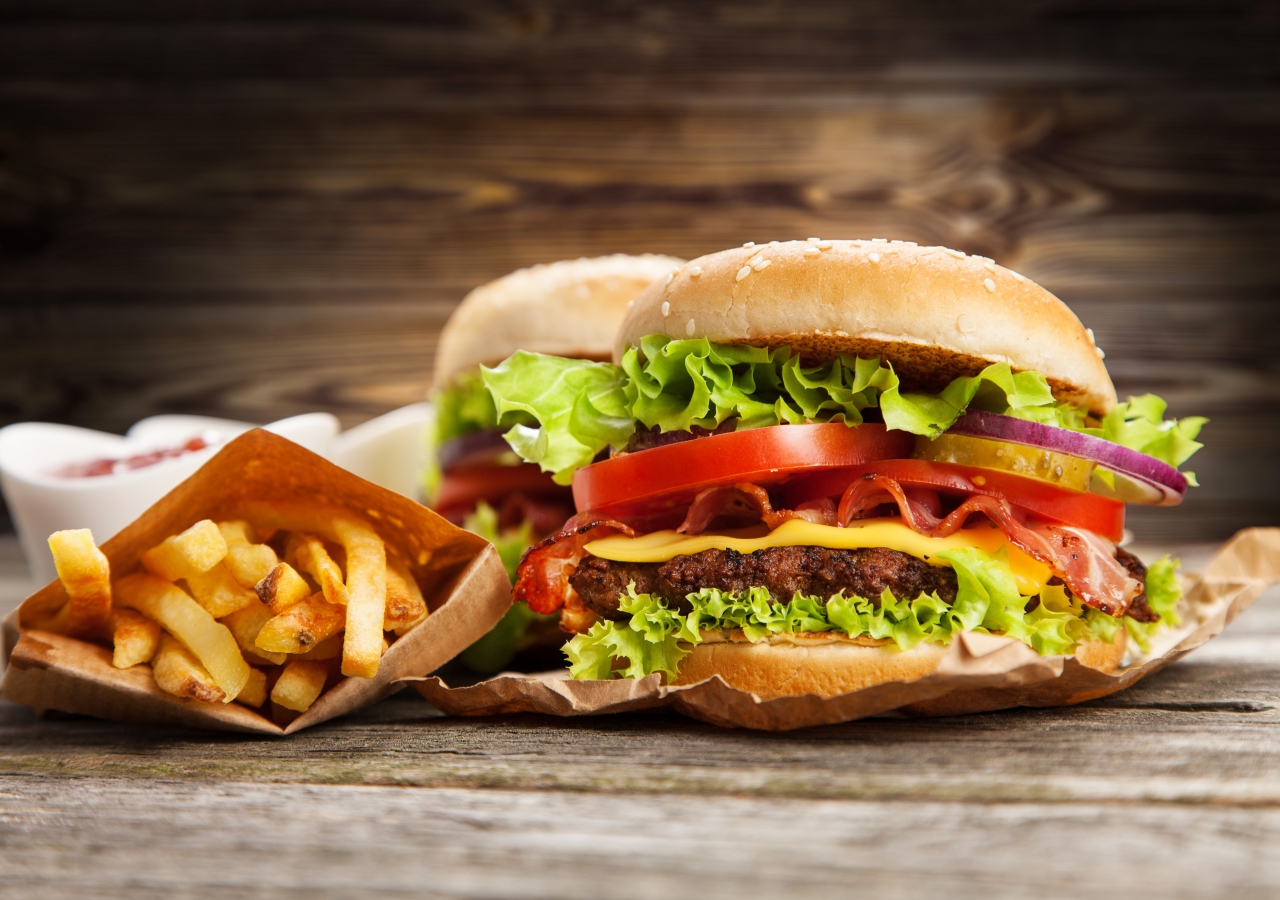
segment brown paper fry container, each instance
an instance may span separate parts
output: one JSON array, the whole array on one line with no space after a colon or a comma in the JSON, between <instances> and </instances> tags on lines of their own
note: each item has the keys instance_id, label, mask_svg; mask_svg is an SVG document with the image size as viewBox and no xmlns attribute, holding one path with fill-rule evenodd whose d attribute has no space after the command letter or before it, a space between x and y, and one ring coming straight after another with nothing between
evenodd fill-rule
<instances>
[{"instance_id":1,"label":"brown paper fry container","mask_svg":"<svg viewBox=\"0 0 1280 900\"><path fill-rule=\"evenodd\" d=\"M37 629L33 625L67 601L61 582L55 581L33 594L3 624L8 665L0 691L7 700L34 707L127 722L171 725L276 735L291 733L370 704L404 687L401 679L430 673L488 631L510 606L510 585L496 550L484 540L453 525L416 502L363 480L284 438L257 429L233 440L205 465L102 546L115 579L137 570L142 552L203 519L246 519L282 528L317 511L350 513L370 523L386 544L407 565L423 591L430 612L426 620L390 645L373 679L345 678L323 693L307 711L282 729L262 714L236 703L206 703L161 692L146 665L123 670L112 667L110 649Z\"/></svg>"},{"instance_id":2,"label":"brown paper fry container","mask_svg":"<svg viewBox=\"0 0 1280 900\"><path fill-rule=\"evenodd\" d=\"M765 700L727 685L719 676L689 686L664 686L658 674L641 680L571 681L562 672L525 675L506 673L469 687L449 688L438 676L415 680L420 694L446 713L474 716L529 712L563 716L595 715L665 706L716 725L767 730L787 730L840 722L897 711L910 716L943 716L1022 706L1041 707L1071 705L1119 691L1180 658L1213 637L1257 599L1268 586L1280 581L1280 529L1250 529L1239 532L1219 550L1202 575L1183 577L1185 596L1179 608L1184 624L1157 636L1149 653L1108 674L1085 666L1071 656L1042 657L1022 642L991 635L964 633L951 642L937 671L917 680L890 682L828 699L813 695Z\"/></svg>"}]
</instances>

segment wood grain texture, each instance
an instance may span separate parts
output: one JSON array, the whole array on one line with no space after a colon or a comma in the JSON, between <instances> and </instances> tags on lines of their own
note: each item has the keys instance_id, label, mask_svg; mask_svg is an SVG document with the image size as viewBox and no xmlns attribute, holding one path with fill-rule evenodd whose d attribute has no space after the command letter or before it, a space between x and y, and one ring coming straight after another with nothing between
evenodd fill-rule
<instances>
[{"instance_id":1,"label":"wood grain texture","mask_svg":"<svg viewBox=\"0 0 1280 900\"><path fill-rule=\"evenodd\" d=\"M884 236L962 247L1023 271L1063 297L1095 329L1121 393L1158 390L1178 413L1212 416L1197 469L1204 485L1181 511L1135 512L1134 526L1151 539L1222 539L1243 525L1280 524L1280 394L1277 377L1280 202L1274 8L1268 4L949 4L757 0L747 3L360 2L183 4L0 0L0 423L39 418L117 430L153 412L200 412L261 421L317 408L335 411L348 425L423 396L437 334L452 307L473 286L530 263L619 251L696 255L750 240L807 236Z\"/></svg>"},{"instance_id":2,"label":"wood grain texture","mask_svg":"<svg viewBox=\"0 0 1280 900\"><path fill-rule=\"evenodd\" d=\"M848 803L795 799L460 790L411 791L388 787L151 783L104 778L83 786L70 779L21 784L3 778L0 811L7 881L0 897L78 898L88 884L96 897L416 897L623 898L829 896L1001 898L1088 896L1261 898L1274 896L1280 865L1267 845L1280 836L1280 813L1272 809L1143 805L1114 808L1068 804Z\"/></svg>"}]
</instances>

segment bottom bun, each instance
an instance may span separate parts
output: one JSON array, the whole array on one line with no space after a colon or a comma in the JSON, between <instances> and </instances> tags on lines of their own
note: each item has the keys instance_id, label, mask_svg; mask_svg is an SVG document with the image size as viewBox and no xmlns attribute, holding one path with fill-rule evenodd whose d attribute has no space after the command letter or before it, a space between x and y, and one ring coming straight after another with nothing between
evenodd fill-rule
<instances>
[{"instance_id":1,"label":"bottom bun","mask_svg":"<svg viewBox=\"0 0 1280 900\"><path fill-rule=\"evenodd\" d=\"M733 688L755 694L761 699L812 694L828 699L891 681L913 681L935 672L949 648L925 641L904 652L893 646L872 646L847 640L799 641L784 639L755 643L730 640L708 641L697 646L680 661L677 685L691 685L718 675ZM1126 651L1127 633L1121 628L1113 644L1090 640L1079 645L1075 657L1082 664L1109 674L1116 669Z\"/></svg>"}]
</instances>

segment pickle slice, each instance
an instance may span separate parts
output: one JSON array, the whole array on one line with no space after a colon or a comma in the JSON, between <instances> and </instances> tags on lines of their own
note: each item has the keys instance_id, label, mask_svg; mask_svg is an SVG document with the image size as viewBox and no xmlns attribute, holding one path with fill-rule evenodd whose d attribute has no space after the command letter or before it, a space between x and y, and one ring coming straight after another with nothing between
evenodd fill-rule
<instances>
[{"instance_id":1,"label":"pickle slice","mask_svg":"<svg viewBox=\"0 0 1280 900\"><path fill-rule=\"evenodd\" d=\"M1091 461L1046 449L1020 444L964 435L945 434L934 440L922 437L917 439L914 458L998 470L1036 479L1067 489L1082 492L1089 490L1095 464Z\"/></svg>"}]
</instances>

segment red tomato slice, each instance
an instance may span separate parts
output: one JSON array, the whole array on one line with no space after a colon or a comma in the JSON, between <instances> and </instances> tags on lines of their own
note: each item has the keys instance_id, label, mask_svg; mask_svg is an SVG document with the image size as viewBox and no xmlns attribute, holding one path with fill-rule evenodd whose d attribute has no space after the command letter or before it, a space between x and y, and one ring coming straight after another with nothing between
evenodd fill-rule
<instances>
[{"instance_id":1,"label":"red tomato slice","mask_svg":"<svg viewBox=\"0 0 1280 900\"><path fill-rule=\"evenodd\" d=\"M1117 542L1124 536L1125 503L1097 495L1067 490L1039 480L991 469L912 459L893 459L847 469L806 476L788 483L781 488L783 504L789 509L804 501L824 497L839 498L853 480L867 473L877 473L895 479L905 486L931 488L943 493L987 495L1002 499L1053 521L1086 529Z\"/></svg>"},{"instance_id":2,"label":"red tomato slice","mask_svg":"<svg viewBox=\"0 0 1280 900\"><path fill-rule=\"evenodd\" d=\"M849 467L884 459L911 455L915 436L901 431L888 431L883 424L867 423L853 428L841 423L771 426L694 439L632 453L595 463L577 472L572 486L578 511L592 510L613 517L644 516L688 505L700 491L716 485L749 482L767 487L802 474Z\"/></svg>"},{"instance_id":3,"label":"red tomato slice","mask_svg":"<svg viewBox=\"0 0 1280 900\"><path fill-rule=\"evenodd\" d=\"M537 465L527 464L516 465L480 465L455 468L442 476L433 506L439 512L447 517L456 512L464 514L471 511L480 499L494 505L510 494L520 492L533 497L562 497L568 494L568 488L554 483L550 474L541 472Z\"/></svg>"}]
</instances>

